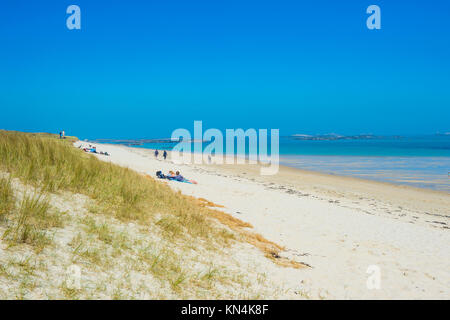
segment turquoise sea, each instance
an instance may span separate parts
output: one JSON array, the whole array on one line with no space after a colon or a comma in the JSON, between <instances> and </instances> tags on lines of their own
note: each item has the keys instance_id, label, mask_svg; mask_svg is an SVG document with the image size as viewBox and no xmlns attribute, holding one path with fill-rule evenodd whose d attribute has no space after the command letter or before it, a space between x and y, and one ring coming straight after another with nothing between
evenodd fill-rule
<instances>
[{"instance_id":1,"label":"turquoise sea","mask_svg":"<svg viewBox=\"0 0 450 320\"><path fill-rule=\"evenodd\" d=\"M332 174L343 175L407 185L450 192L450 135L429 135L427 136L389 137L337 139L315 140L304 140L292 136L286 137L280 137L280 163L284 165L302 169L311 170ZM170 142L163 142L149 142L133 146L138 147L165 150L171 150L175 144ZM123 142L117 143L128 144Z\"/></svg>"},{"instance_id":2,"label":"turquoise sea","mask_svg":"<svg viewBox=\"0 0 450 320\"><path fill-rule=\"evenodd\" d=\"M306 141L289 139L282 144L280 138L280 162L285 165L298 168L323 172L332 174L345 175L374 180L414 186L450 192L450 135L435 135L433 136L418 136L395 138L363 139L359 140Z\"/></svg>"}]
</instances>

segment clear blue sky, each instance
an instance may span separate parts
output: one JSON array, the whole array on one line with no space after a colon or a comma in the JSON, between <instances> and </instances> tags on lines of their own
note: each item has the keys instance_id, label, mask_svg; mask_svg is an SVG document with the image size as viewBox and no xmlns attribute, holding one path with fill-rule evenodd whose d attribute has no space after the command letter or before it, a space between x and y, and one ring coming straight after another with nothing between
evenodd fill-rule
<instances>
[{"instance_id":1,"label":"clear blue sky","mask_svg":"<svg viewBox=\"0 0 450 320\"><path fill-rule=\"evenodd\" d=\"M192 130L193 120L203 120L205 128L279 128L281 135L300 133L340 133L411 134L450 131L450 1L401 0L339 1L262 0L148 1L137 0L117 1L72 0L38 1L6 0L0 4L0 128L13 130L57 132L62 129L81 138L146 138L168 137L174 129L182 127ZM382 30L366 29L366 8L371 4L380 5L382 17ZM75 3L81 7L82 30L66 29L66 7Z\"/></svg>"}]
</instances>

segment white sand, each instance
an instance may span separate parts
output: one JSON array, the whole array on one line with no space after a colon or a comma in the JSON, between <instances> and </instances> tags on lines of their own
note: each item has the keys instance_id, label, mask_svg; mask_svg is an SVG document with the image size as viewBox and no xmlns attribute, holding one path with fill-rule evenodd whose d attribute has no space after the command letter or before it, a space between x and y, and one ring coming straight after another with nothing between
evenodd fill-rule
<instances>
[{"instance_id":1,"label":"white sand","mask_svg":"<svg viewBox=\"0 0 450 320\"><path fill-rule=\"evenodd\" d=\"M168 161L162 161L162 151L157 161L150 150L113 145L94 144L99 151L108 151L112 156L97 155L100 159L112 162L154 176L156 171L180 170L183 176L198 181L197 185L169 181L169 186L185 194L204 198L225 206L223 210L242 220L251 223L256 231L268 239L286 247L285 256L309 264L312 268L301 269L279 268L277 273L271 274L272 280L288 283L311 298L350 299L403 299L425 298L450 299L450 195L436 192L355 179L326 175L283 168L277 176L259 177L254 166L175 165ZM372 265L379 267L381 274L380 289L368 289L366 283L369 276L366 269Z\"/></svg>"}]
</instances>

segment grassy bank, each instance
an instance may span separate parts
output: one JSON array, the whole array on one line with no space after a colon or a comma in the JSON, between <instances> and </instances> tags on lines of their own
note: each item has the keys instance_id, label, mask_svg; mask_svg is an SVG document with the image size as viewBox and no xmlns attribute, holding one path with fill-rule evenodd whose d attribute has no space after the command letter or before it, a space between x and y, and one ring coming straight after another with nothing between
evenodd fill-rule
<instances>
[{"instance_id":1,"label":"grassy bank","mask_svg":"<svg viewBox=\"0 0 450 320\"><path fill-rule=\"evenodd\" d=\"M172 190L165 184L131 170L99 160L93 156L73 147L74 138L61 140L55 135L0 131L0 225L2 242L10 247L19 246L32 246L34 265L46 264L50 256L56 257L53 264L61 264L61 268L74 263L84 264L90 270L96 270L94 279L99 283L106 280L97 275L101 271L105 276L124 273L129 277L131 272L148 275L161 282L161 297L206 297L198 293L214 286L249 286L245 279L227 270L224 253L234 243L250 244L263 252L265 256L279 265L298 268L300 264L280 258L281 247L252 232L250 225L218 210L213 209L216 205L205 200L185 196ZM14 260L14 249L10 249L11 261L2 265L1 271L11 280L22 279L18 287L19 295L35 290L28 279L37 279L36 275L27 271L22 278L19 271L14 277L14 266L30 265L30 257L25 262ZM59 289L68 298L86 297L87 293L61 285ZM124 297L121 293L114 291L106 296ZM71 202L78 194L87 200ZM97 294L111 289L96 289ZM217 262L224 259L222 268ZM62 246L61 241L67 244Z\"/></svg>"},{"instance_id":2,"label":"grassy bank","mask_svg":"<svg viewBox=\"0 0 450 320\"><path fill-rule=\"evenodd\" d=\"M57 139L52 136L35 135L20 133L0 132L0 163L1 169L20 179L24 183L34 186L44 193L49 192L67 191L84 194L95 200L95 205L91 207L92 211L110 214L121 220L136 220L142 222L150 222L156 213L165 217L156 222L164 229L175 236L182 236L186 234L197 237L219 239L219 241L228 239L231 235L216 229L206 217L207 209L201 207L184 197L172 191L169 187L154 180L143 176L131 170L103 162L72 147L70 141Z\"/></svg>"}]
</instances>

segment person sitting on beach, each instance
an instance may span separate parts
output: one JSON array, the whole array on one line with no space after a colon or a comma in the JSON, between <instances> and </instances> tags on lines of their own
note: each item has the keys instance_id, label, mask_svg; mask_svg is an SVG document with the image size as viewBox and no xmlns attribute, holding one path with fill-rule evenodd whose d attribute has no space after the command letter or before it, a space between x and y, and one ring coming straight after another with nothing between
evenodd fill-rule
<instances>
[{"instance_id":1,"label":"person sitting on beach","mask_svg":"<svg viewBox=\"0 0 450 320\"><path fill-rule=\"evenodd\" d=\"M172 180L180 182L188 183L193 184L197 184L197 182L193 180L189 180L185 178L181 175L179 171L175 171L177 172L175 173L172 171L168 171L170 172L166 175L163 174L162 171L157 171L156 174L157 177L161 179L165 179Z\"/></svg>"},{"instance_id":2,"label":"person sitting on beach","mask_svg":"<svg viewBox=\"0 0 450 320\"><path fill-rule=\"evenodd\" d=\"M89 145L89 147L84 147L80 146L79 148L82 148L83 151L89 153L94 153L103 155L107 156L111 156L110 155L109 153L105 151L106 152L101 151L97 151L96 146Z\"/></svg>"},{"instance_id":3,"label":"person sitting on beach","mask_svg":"<svg viewBox=\"0 0 450 320\"><path fill-rule=\"evenodd\" d=\"M162 171L157 171L156 174L157 177L161 179L166 179L173 180L175 177L175 173L174 175L173 171L168 171L170 172L166 175L163 174Z\"/></svg>"},{"instance_id":4,"label":"person sitting on beach","mask_svg":"<svg viewBox=\"0 0 450 320\"><path fill-rule=\"evenodd\" d=\"M198 184L197 183L196 181L187 179L182 176L179 171L176 171L174 179L176 181L188 183L194 184Z\"/></svg>"},{"instance_id":5,"label":"person sitting on beach","mask_svg":"<svg viewBox=\"0 0 450 320\"><path fill-rule=\"evenodd\" d=\"M169 171L169 174L167 176L168 179L174 179L176 175L175 174L173 171Z\"/></svg>"},{"instance_id":6,"label":"person sitting on beach","mask_svg":"<svg viewBox=\"0 0 450 320\"><path fill-rule=\"evenodd\" d=\"M182 182L180 181L185 181L186 179L181 175L179 171L176 171L174 179L175 180Z\"/></svg>"},{"instance_id":7,"label":"person sitting on beach","mask_svg":"<svg viewBox=\"0 0 450 320\"><path fill-rule=\"evenodd\" d=\"M97 153L95 148L88 147L90 148L83 148L83 151L90 153Z\"/></svg>"}]
</instances>

